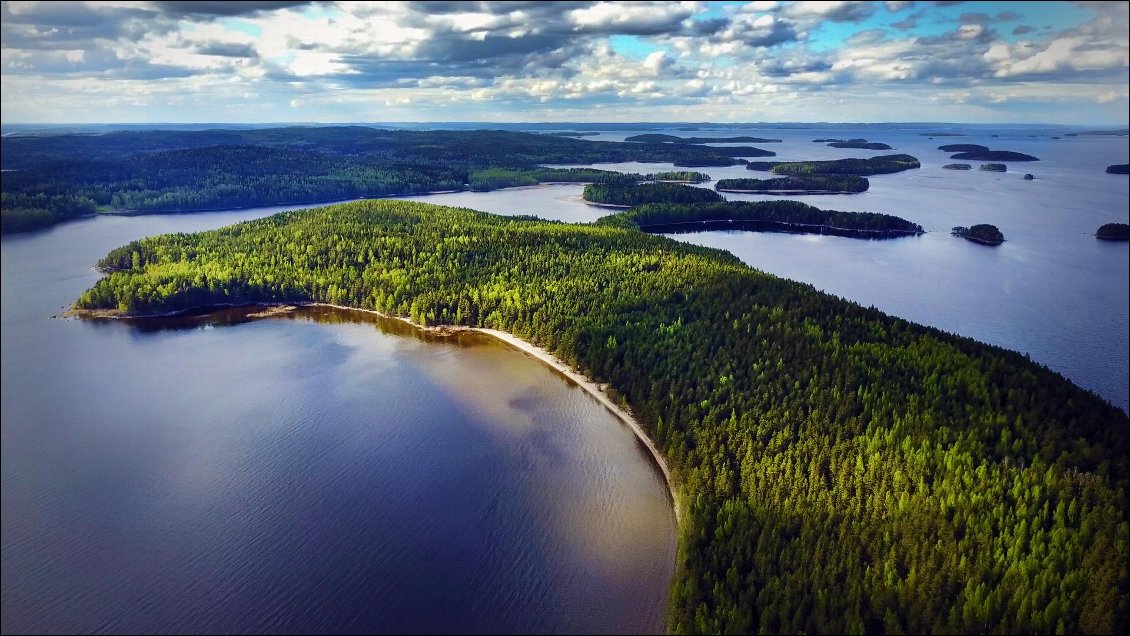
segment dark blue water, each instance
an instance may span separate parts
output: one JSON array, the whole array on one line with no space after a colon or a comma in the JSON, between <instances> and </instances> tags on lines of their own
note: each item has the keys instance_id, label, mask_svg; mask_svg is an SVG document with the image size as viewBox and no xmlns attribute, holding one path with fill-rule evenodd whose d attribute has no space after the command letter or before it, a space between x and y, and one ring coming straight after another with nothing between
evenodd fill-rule
<instances>
[{"instance_id":1,"label":"dark blue water","mask_svg":"<svg viewBox=\"0 0 1130 636\"><path fill-rule=\"evenodd\" d=\"M779 154L762 160L830 159L904 153L920 158L921 169L872 177L868 193L790 197L826 209L888 213L919 223L929 232L921 237L879 241L780 233L716 232L671 235L675 239L728 250L756 269L811 284L819 289L887 313L1024 353L1125 410L1130 408L1130 266L1127 244L1099 241L1092 235L1100 225L1130 219L1130 179L1104 173L1106 165L1129 162L1126 136L1067 136L1067 129L1028 127L945 127L967 136L930 138L920 133L939 127L908 129L840 126L835 128L745 128L704 130L691 133L670 129L657 130L668 134L724 137L741 134L782 139L783 143L753 144ZM421 201L463 206L501 214L530 214L572 222L589 222L611 212L581 201L582 186L545 186L483 193L457 193L414 198ZM975 160L971 171L942 170L942 165L955 162L938 145L968 143L1032 154L1042 161L1010 163L1006 174L979 171ZM950 228L981 223L997 224L1008 240L1000 247L987 247L950 236ZM812 142L813 138L865 138L894 146L889 152L833 148ZM767 178L769 174L738 167L694 168L714 178ZM641 173L677 169L672 164L618 163L595 165L599 168ZM777 195L725 194L731 200L778 199ZM620 140L639 131L624 131L585 139ZM1032 173L1036 179L1025 182L1023 174Z\"/></svg>"},{"instance_id":2,"label":"dark blue water","mask_svg":"<svg viewBox=\"0 0 1130 636\"><path fill-rule=\"evenodd\" d=\"M483 335L425 339L404 324L316 308L278 319L246 320L245 312L137 326L50 318L98 278L89 265L111 248L143 235L216 227L269 212L256 210L232 213L85 220L2 240L2 475L2 624L4 632L660 632L675 550L674 519L661 476L630 432L582 390L533 359Z\"/></svg>"}]
</instances>

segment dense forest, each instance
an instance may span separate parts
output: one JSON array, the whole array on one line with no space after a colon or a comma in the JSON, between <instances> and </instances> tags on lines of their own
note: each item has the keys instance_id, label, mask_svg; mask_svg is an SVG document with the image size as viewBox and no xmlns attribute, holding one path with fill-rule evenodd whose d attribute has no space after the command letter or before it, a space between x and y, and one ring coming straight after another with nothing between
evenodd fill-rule
<instances>
[{"instance_id":1,"label":"dense forest","mask_svg":"<svg viewBox=\"0 0 1130 636\"><path fill-rule=\"evenodd\" d=\"M971 241L991 245L1000 245L1005 239L1003 234L996 226L989 224L978 224L968 227L957 226L953 228L951 232L953 235L961 237Z\"/></svg>"},{"instance_id":2,"label":"dense forest","mask_svg":"<svg viewBox=\"0 0 1130 636\"><path fill-rule=\"evenodd\" d=\"M642 175L587 168L539 168L524 170L497 168L471 170L468 177L470 189L474 191L488 191L501 188L533 185L549 182L601 183L613 183L634 184L646 178Z\"/></svg>"},{"instance_id":3,"label":"dense forest","mask_svg":"<svg viewBox=\"0 0 1130 636\"><path fill-rule=\"evenodd\" d=\"M1100 226L1096 232L1096 237L1107 240L1124 241L1130 240L1130 225L1123 223L1110 223Z\"/></svg>"},{"instance_id":4,"label":"dense forest","mask_svg":"<svg viewBox=\"0 0 1130 636\"><path fill-rule=\"evenodd\" d=\"M721 179L714 186L719 191L760 192L820 193L858 193L868 191L869 181L863 177L852 175L803 174L803 175L766 179Z\"/></svg>"},{"instance_id":5,"label":"dense forest","mask_svg":"<svg viewBox=\"0 0 1130 636\"><path fill-rule=\"evenodd\" d=\"M647 175L647 180L680 182L689 183L700 183L710 181L711 177L706 173L691 171L668 171L666 172L655 173Z\"/></svg>"},{"instance_id":6,"label":"dense forest","mask_svg":"<svg viewBox=\"0 0 1130 636\"><path fill-rule=\"evenodd\" d=\"M198 131L125 131L108 133L5 137L0 153L4 170L1 216L3 232L31 229L89 213L96 209L146 212L189 211L274 204L318 202L441 191L531 185L544 176L551 180L575 180L562 173L545 172L541 164L579 164L628 161L671 162L681 166L726 166L745 162L738 156L770 156L774 153L751 147L714 148L700 145L596 142L559 136L501 131L435 131L389 130L356 126Z\"/></svg>"},{"instance_id":7,"label":"dense forest","mask_svg":"<svg viewBox=\"0 0 1130 636\"><path fill-rule=\"evenodd\" d=\"M328 302L407 316L421 325L456 324L503 329L542 346L611 389L635 413L675 470L683 519L668 625L674 633L1052 633L1121 633L1128 625L1128 418L1123 412L1019 354L913 324L747 267L725 252L689 245L610 223L577 226L399 201L365 201L281 214L215 231L150 237L115 250L99 263L108 274L78 300L77 307L145 314L223 303Z\"/></svg>"},{"instance_id":8,"label":"dense forest","mask_svg":"<svg viewBox=\"0 0 1130 636\"><path fill-rule=\"evenodd\" d=\"M801 232L837 235L861 238L879 238L923 234L923 227L899 217L877 213L824 210L796 201L776 200L772 201L748 201L687 204L672 202L641 205L624 212L603 217L597 223L641 229L651 233L665 233L719 228Z\"/></svg>"},{"instance_id":9,"label":"dense forest","mask_svg":"<svg viewBox=\"0 0 1130 636\"><path fill-rule=\"evenodd\" d=\"M589 184L583 190L583 200L604 205L632 207L647 203L696 203L721 201L722 197L717 193L708 189L675 183L661 183L627 184Z\"/></svg>"},{"instance_id":10,"label":"dense forest","mask_svg":"<svg viewBox=\"0 0 1130 636\"><path fill-rule=\"evenodd\" d=\"M883 155L865 159L855 158L819 161L777 162L748 162L747 169L761 171L770 171L776 174L789 175L822 174L867 176L900 172L921 167L918 158L904 154L893 155Z\"/></svg>"}]
</instances>

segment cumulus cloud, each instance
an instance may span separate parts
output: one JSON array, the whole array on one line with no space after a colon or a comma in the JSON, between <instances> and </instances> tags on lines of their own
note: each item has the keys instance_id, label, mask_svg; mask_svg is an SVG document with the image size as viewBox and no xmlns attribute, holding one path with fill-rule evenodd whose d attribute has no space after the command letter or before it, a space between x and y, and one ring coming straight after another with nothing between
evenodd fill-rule
<instances>
[{"instance_id":1,"label":"cumulus cloud","mask_svg":"<svg viewBox=\"0 0 1130 636\"><path fill-rule=\"evenodd\" d=\"M654 1L644 2L441 1L437 2L4 2L0 9L5 110L51 88L74 95L93 78L147 103L184 104L196 99L271 101L306 113L315 108L356 109L358 119L373 105L440 111L458 103L609 108L740 105L756 98L791 104L817 93L900 94L944 88L952 95L971 93L969 103L992 104L996 94L1012 101L1031 98L1004 89L1021 83L1074 81L1079 74L1105 88L1079 97L1093 104L1110 91L1123 100L1127 71L1127 3L1082 3L1095 17L1073 29L1037 31L1023 23L1010 30L1014 38L1002 39L996 29L1023 19L1024 7L996 13L978 4L961 13L935 11L933 2L783 2L759 0L717 8L701 2ZM889 27L849 29L872 18Z\"/></svg>"}]
</instances>

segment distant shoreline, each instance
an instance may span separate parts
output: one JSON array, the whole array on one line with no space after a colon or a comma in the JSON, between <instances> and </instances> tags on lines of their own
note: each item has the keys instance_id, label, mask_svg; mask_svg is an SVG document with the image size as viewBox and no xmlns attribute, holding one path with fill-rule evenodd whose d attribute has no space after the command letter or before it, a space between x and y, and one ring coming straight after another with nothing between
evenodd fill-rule
<instances>
[{"instance_id":1,"label":"distant shoreline","mask_svg":"<svg viewBox=\"0 0 1130 636\"><path fill-rule=\"evenodd\" d=\"M57 317L108 319L140 319L177 316L200 310L213 310L242 307L263 309L247 315L252 318L266 318L288 314L299 307L324 307L353 312L359 312L402 322L427 333L446 336L462 332L477 332L493 337L533 357L575 383L594 398L632 431L635 436L648 450L654 463L663 475L677 526L682 524L681 505L675 480L664 456L636 418L626 409L613 402L607 395L601 385L590 378L573 370L564 362L548 351L508 332L484 328L453 325L422 326L404 317L391 315L376 311L326 303L310 302L282 303L214 304L159 314L143 315L125 315L115 310L87 310L70 308Z\"/></svg>"}]
</instances>

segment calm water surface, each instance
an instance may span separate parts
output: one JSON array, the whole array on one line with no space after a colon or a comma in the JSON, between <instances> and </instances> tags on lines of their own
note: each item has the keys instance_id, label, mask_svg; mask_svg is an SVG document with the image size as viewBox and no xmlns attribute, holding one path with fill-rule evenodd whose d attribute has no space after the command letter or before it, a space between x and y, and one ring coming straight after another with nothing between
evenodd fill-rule
<instances>
[{"instance_id":1,"label":"calm water surface","mask_svg":"<svg viewBox=\"0 0 1130 636\"><path fill-rule=\"evenodd\" d=\"M1129 221L1130 189L1125 175L1106 175L1105 166L1129 161L1126 137L1065 135L1065 129L1017 128L951 128L967 136L930 138L918 130L840 127L833 129L742 128L696 131L660 130L668 134L725 137L739 134L782 139L782 143L752 144L778 153L771 160L835 159L907 152L921 159L921 169L872 177L870 190L864 194L791 197L822 208L894 214L922 225L929 233L919 237L877 241L780 233L714 232L672 235L675 239L728 250L756 269L811 284L819 289L890 314L1027 354L1125 410L1130 406L1130 263L1127 244L1098 241L1092 234L1104 223ZM530 214L571 222L589 222L611 211L580 202L581 186L542 186L484 193L458 193L420 197L415 200L468 207L501 214ZM955 162L938 145L972 143L1036 155L1042 161L1010 163L1008 173L981 172L977 160L972 171L943 171L942 165ZM995 223L1008 241L995 249L949 236L952 226ZM869 151L833 148L812 142L813 138L864 138L893 145L893 151ZM769 174L738 167L693 168L714 178L767 178ZM670 163L595 164L598 168L643 173L677 169ZM781 196L725 194L731 200L777 199ZM633 131L585 138L596 140L621 140ZM1023 181L1024 173L1033 173L1035 181Z\"/></svg>"},{"instance_id":2,"label":"calm water surface","mask_svg":"<svg viewBox=\"0 0 1130 636\"><path fill-rule=\"evenodd\" d=\"M482 335L427 339L401 323L311 308L283 318L248 320L243 310L163 323L100 323L50 318L98 278L90 264L113 247L142 236L171 231L195 231L269 214L263 209L228 213L85 220L2 240L3 632L659 632L676 548L674 519L661 476L630 431L579 388L526 355Z\"/></svg>"}]
</instances>

